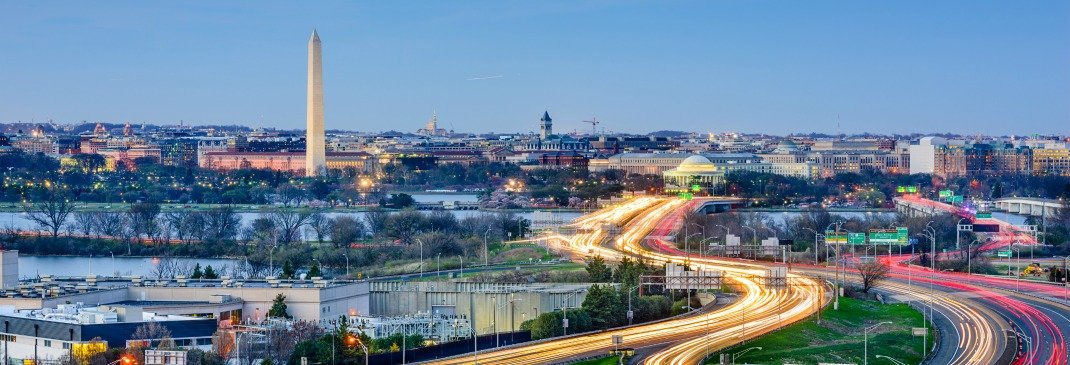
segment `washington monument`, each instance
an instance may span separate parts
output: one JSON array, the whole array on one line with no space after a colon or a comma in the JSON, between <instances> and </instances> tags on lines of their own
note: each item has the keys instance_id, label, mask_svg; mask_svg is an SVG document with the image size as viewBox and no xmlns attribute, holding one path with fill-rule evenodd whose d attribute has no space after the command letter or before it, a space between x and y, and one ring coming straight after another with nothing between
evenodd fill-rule
<instances>
[{"instance_id":1,"label":"washington monument","mask_svg":"<svg viewBox=\"0 0 1070 365\"><path fill-rule=\"evenodd\" d=\"M307 123L306 138L306 176L319 176L324 174L326 169L325 162L325 142L322 67L322 58L321 43L316 31L314 29L308 44L308 69L307 92L307 110L306 119Z\"/></svg>"}]
</instances>

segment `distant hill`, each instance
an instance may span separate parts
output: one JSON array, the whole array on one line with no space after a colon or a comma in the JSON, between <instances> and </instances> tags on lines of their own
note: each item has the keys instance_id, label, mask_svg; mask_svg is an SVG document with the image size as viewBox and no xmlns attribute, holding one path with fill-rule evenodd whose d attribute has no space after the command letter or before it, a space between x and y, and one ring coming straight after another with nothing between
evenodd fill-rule
<instances>
[{"instance_id":1,"label":"distant hill","mask_svg":"<svg viewBox=\"0 0 1070 365\"><path fill-rule=\"evenodd\" d=\"M675 138L686 137L692 133L680 131L663 130L659 131L652 132L647 134L648 136L663 137L668 137Z\"/></svg>"}]
</instances>

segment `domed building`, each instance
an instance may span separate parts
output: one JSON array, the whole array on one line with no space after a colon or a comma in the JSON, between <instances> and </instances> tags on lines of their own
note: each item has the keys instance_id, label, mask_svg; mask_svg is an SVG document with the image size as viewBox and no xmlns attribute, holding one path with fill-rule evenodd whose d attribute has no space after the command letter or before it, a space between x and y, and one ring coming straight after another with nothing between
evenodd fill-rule
<instances>
[{"instance_id":1,"label":"domed building","mask_svg":"<svg viewBox=\"0 0 1070 365\"><path fill-rule=\"evenodd\" d=\"M725 170L712 162L707 157L700 155L692 155L683 160L676 168L663 172L664 187L665 193L684 193L689 192L694 194L713 195L724 183Z\"/></svg>"}]
</instances>

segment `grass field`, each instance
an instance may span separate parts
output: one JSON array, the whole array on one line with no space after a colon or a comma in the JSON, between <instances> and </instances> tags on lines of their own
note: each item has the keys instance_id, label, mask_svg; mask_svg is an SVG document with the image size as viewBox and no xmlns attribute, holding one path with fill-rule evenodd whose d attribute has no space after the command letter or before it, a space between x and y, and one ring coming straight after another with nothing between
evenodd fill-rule
<instances>
[{"instance_id":1,"label":"grass field","mask_svg":"<svg viewBox=\"0 0 1070 365\"><path fill-rule=\"evenodd\" d=\"M619 359L618 356L609 356L601 358L588 360L587 360L570 364L573 365L615 365L619 363Z\"/></svg>"},{"instance_id":2,"label":"grass field","mask_svg":"<svg viewBox=\"0 0 1070 365\"><path fill-rule=\"evenodd\" d=\"M863 363L863 328L887 321L893 323L881 325L869 332L869 360L876 364L892 363L885 359L877 359L875 355L888 356L908 364L920 363L922 359L922 338L911 336L911 327L922 327L924 322L922 313L905 304L895 304L883 305L878 302L841 298L839 311L833 310L831 304L822 313L822 321L820 325L812 318L726 351L733 354L754 347L762 347L762 350L752 350L737 359L737 363L766 364L798 363L805 364L828 363ZM705 364L716 364L717 356L712 356ZM934 342L930 329L929 343Z\"/></svg>"}]
</instances>

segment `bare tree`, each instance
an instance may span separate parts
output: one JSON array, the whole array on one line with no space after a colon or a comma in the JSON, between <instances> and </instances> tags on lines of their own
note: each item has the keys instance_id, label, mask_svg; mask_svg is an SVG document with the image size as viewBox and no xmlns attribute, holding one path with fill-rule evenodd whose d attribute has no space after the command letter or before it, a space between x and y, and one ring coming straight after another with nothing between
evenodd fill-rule
<instances>
[{"instance_id":1,"label":"bare tree","mask_svg":"<svg viewBox=\"0 0 1070 365\"><path fill-rule=\"evenodd\" d=\"M232 240L237 236L241 226L241 220L237 213L231 207L220 207L211 209L205 212L203 219L204 234L202 239L209 239L215 241L221 241Z\"/></svg>"},{"instance_id":2,"label":"bare tree","mask_svg":"<svg viewBox=\"0 0 1070 365\"><path fill-rule=\"evenodd\" d=\"M299 343L321 337L325 334L323 327L314 322L300 320L302 321L296 321L287 326L280 323L269 327L267 336L268 340L267 356L273 359L275 363L280 364L284 363L288 360Z\"/></svg>"},{"instance_id":3,"label":"bare tree","mask_svg":"<svg viewBox=\"0 0 1070 365\"><path fill-rule=\"evenodd\" d=\"M122 213L108 212L93 212L95 229L99 239L101 235L118 238L122 236L126 225L126 218Z\"/></svg>"},{"instance_id":4,"label":"bare tree","mask_svg":"<svg viewBox=\"0 0 1070 365\"><path fill-rule=\"evenodd\" d=\"M270 212L268 216L274 223L278 231L278 242L281 244L291 243L300 239L300 228L307 224L312 214L311 210L304 209L297 210L287 209L281 209Z\"/></svg>"},{"instance_id":5,"label":"bare tree","mask_svg":"<svg viewBox=\"0 0 1070 365\"><path fill-rule=\"evenodd\" d=\"M315 210L310 216L307 224L316 236L318 242L322 243L325 242L331 231L331 226L334 221L320 210Z\"/></svg>"},{"instance_id":6,"label":"bare tree","mask_svg":"<svg viewBox=\"0 0 1070 365\"><path fill-rule=\"evenodd\" d=\"M31 203L24 204L23 209L27 214L29 219L41 228L49 232L53 238L58 237L60 231L66 222L68 217L76 208L77 204L70 201L70 198L66 191L55 189L48 189L40 198Z\"/></svg>"},{"instance_id":7,"label":"bare tree","mask_svg":"<svg viewBox=\"0 0 1070 365\"><path fill-rule=\"evenodd\" d=\"M877 260L870 262L857 263L856 268L861 276L863 285L862 292L867 293L869 289L873 287L878 283L886 279L890 269L889 266Z\"/></svg>"},{"instance_id":8,"label":"bare tree","mask_svg":"<svg viewBox=\"0 0 1070 365\"><path fill-rule=\"evenodd\" d=\"M158 203L137 203L132 205L127 213L130 221L134 237L137 238L146 237L154 242L158 242L161 231L158 219L161 209Z\"/></svg>"},{"instance_id":9,"label":"bare tree","mask_svg":"<svg viewBox=\"0 0 1070 365\"><path fill-rule=\"evenodd\" d=\"M73 212L73 228L83 235L88 237L93 233L95 226L94 213L83 211Z\"/></svg>"}]
</instances>

